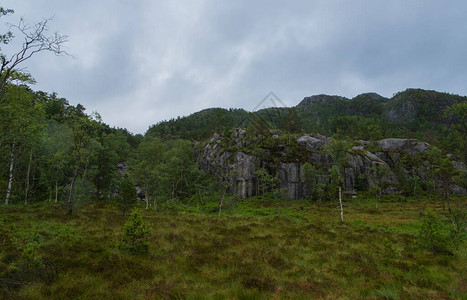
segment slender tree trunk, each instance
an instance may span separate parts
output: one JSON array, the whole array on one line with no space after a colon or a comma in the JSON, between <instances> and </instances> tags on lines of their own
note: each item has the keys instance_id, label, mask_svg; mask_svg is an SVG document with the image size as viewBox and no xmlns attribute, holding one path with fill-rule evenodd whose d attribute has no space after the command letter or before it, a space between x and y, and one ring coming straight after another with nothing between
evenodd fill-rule
<instances>
[{"instance_id":1,"label":"slender tree trunk","mask_svg":"<svg viewBox=\"0 0 467 300\"><path fill-rule=\"evenodd\" d=\"M55 204L59 203L58 202L58 182L56 178L55 185Z\"/></svg>"},{"instance_id":2,"label":"slender tree trunk","mask_svg":"<svg viewBox=\"0 0 467 300\"><path fill-rule=\"evenodd\" d=\"M155 194L154 199L154 210L157 211L157 197Z\"/></svg>"},{"instance_id":3,"label":"slender tree trunk","mask_svg":"<svg viewBox=\"0 0 467 300\"><path fill-rule=\"evenodd\" d=\"M174 199L175 189L175 182L172 182L172 189L171 196L172 194L172 199Z\"/></svg>"},{"instance_id":4,"label":"slender tree trunk","mask_svg":"<svg viewBox=\"0 0 467 300\"><path fill-rule=\"evenodd\" d=\"M341 187L337 188L339 189L339 197L340 207L341 213L340 218L342 223L344 222L343 215L343 211L342 196L342 191Z\"/></svg>"},{"instance_id":5,"label":"slender tree trunk","mask_svg":"<svg viewBox=\"0 0 467 300\"><path fill-rule=\"evenodd\" d=\"M447 186L446 189L446 200L448 204L448 211L449 213L453 212L451 210L450 202L449 191L449 186Z\"/></svg>"},{"instance_id":6,"label":"slender tree trunk","mask_svg":"<svg viewBox=\"0 0 467 300\"><path fill-rule=\"evenodd\" d=\"M444 196L443 198L441 194L442 201L443 207L443 211L445 211L445 201Z\"/></svg>"},{"instance_id":7,"label":"slender tree trunk","mask_svg":"<svg viewBox=\"0 0 467 300\"><path fill-rule=\"evenodd\" d=\"M71 215L73 211L73 200L75 192L75 185L78 173L76 170L71 183L71 188L68 201L68 214Z\"/></svg>"},{"instance_id":8,"label":"slender tree trunk","mask_svg":"<svg viewBox=\"0 0 467 300\"><path fill-rule=\"evenodd\" d=\"M222 194L222 195L219 202L219 216L221 215L223 204L224 197L225 195L225 190Z\"/></svg>"},{"instance_id":9,"label":"slender tree trunk","mask_svg":"<svg viewBox=\"0 0 467 300\"><path fill-rule=\"evenodd\" d=\"M27 205L28 201L28 196L30 184L30 171L31 167L32 159L33 152L31 148L30 155L27 170L26 174L25 189L24 205Z\"/></svg>"},{"instance_id":10,"label":"slender tree trunk","mask_svg":"<svg viewBox=\"0 0 467 300\"><path fill-rule=\"evenodd\" d=\"M13 174L15 155L15 151L16 145L13 141L11 153L10 155L9 178L6 196L4 203L7 205L9 204L9 200L11 193L12 186L13 180Z\"/></svg>"}]
</instances>

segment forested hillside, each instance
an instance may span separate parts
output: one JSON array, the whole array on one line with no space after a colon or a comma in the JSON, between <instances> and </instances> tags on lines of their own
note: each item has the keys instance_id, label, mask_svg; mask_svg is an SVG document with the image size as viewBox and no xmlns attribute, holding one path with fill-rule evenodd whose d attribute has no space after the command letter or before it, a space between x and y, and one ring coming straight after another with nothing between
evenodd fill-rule
<instances>
[{"instance_id":1,"label":"forested hillside","mask_svg":"<svg viewBox=\"0 0 467 300\"><path fill-rule=\"evenodd\" d=\"M33 91L25 85L8 83L2 96L3 102L0 108L1 130L2 168L0 189L2 193L4 203L25 203L48 200L55 202L65 200L71 204L76 196L82 199L88 197L91 191L99 196L110 195L113 181L117 179L118 173L116 167L117 162L127 161L132 150L136 149L143 137L131 134L126 129L112 128L101 121L97 113L87 114L84 107L79 104L73 107L67 100L56 95ZM91 184L93 188L87 188Z\"/></svg>"},{"instance_id":2,"label":"forested hillside","mask_svg":"<svg viewBox=\"0 0 467 300\"><path fill-rule=\"evenodd\" d=\"M208 109L189 116L160 122L150 127L146 134L163 138L182 137L198 140L202 140L210 136L214 133L232 129L236 127L248 127L252 119L256 117L267 122L266 126L273 129L279 129L292 133L308 133L312 132L340 138L375 140L386 138L414 138L428 142L450 152L462 156L461 150L458 146L463 140L463 133L457 130L464 122L466 117L462 112L462 108L467 102L467 97L434 91L418 89L409 89L397 93L391 98L385 98L375 93L369 93L361 94L351 99L338 96L318 95L305 98L293 108L271 108L249 113L243 110Z\"/></svg>"}]
</instances>

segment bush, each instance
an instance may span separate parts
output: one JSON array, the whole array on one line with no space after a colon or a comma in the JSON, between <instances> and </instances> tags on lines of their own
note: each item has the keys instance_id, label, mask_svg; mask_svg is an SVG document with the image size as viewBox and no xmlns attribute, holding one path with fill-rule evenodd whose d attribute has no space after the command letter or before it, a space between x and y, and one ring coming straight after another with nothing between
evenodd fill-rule
<instances>
[{"instance_id":1,"label":"bush","mask_svg":"<svg viewBox=\"0 0 467 300\"><path fill-rule=\"evenodd\" d=\"M428 250L436 254L453 254L453 252L462 242L464 236L462 230L458 230L458 228L450 226L448 223L444 223L439 216L430 210L427 210L422 220L419 230L418 242L421 248Z\"/></svg>"},{"instance_id":2,"label":"bush","mask_svg":"<svg viewBox=\"0 0 467 300\"><path fill-rule=\"evenodd\" d=\"M147 253L149 248L148 240L150 235L150 227L143 223L142 217L140 213L137 209L133 209L131 213L130 218L124 227L124 232L122 240L119 246L120 249L129 251L129 252L134 254Z\"/></svg>"}]
</instances>

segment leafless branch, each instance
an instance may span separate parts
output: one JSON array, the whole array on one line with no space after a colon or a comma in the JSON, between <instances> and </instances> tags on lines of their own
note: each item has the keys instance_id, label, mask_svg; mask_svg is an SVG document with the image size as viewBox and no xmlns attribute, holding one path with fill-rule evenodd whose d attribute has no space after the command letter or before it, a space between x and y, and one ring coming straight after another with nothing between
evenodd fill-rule
<instances>
[{"instance_id":1,"label":"leafless branch","mask_svg":"<svg viewBox=\"0 0 467 300\"><path fill-rule=\"evenodd\" d=\"M2 94L5 87L11 76L13 71L17 70L17 67L37 53L46 51L51 52L58 56L63 55L71 56L63 47L66 42L68 42L68 36L55 33L48 35L48 23L54 18L49 18L32 25L24 21L25 20L21 18L17 25L10 25L10 29L21 33L24 39L21 49L8 58L3 55L0 55L1 64L0 75L0 95Z\"/></svg>"}]
</instances>

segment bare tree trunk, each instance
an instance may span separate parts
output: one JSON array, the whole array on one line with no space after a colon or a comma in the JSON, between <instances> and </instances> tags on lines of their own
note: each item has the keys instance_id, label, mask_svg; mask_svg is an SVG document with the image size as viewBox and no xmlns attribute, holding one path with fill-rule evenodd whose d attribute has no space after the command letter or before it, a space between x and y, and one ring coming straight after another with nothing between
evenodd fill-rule
<instances>
[{"instance_id":1,"label":"bare tree trunk","mask_svg":"<svg viewBox=\"0 0 467 300\"><path fill-rule=\"evenodd\" d=\"M223 201L225 196L225 189L224 191L221 198L220 197L219 210L219 217L221 214L223 205Z\"/></svg>"},{"instance_id":2,"label":"bare tree trunk","mask_svg":"<svg viewBox=\"0 0 467 300\"><path fill-rule=\"evenodd\" d=\"M59 203L58 202L58 182L56 178L55 185L55 204Z\"/></svg>"},{"instance_id":3,"label":"bare tree trunk","mask_svg":"<svg viewBox=\"0 0 467 300\"><path fill-rule=\"evenodd\" d=\"M175 189L175 182L172 181L172 189L171 193L172 199L174 199Z\"/></svg>"},{"instance_id":4,"label":"bare tree trunk","mask_svg":"<svg viewBox=\"0 0 467 300\"><path fill-rule=\"evenodd\" d=\"M448 205L448 209L449 213L453 212L451 210L450 202L449 191L449 186L447 186L446 189L446 198Z\"/></svg>"},{"instance_id":5,"label":"bare tree trunk","mask_svg":"<svg viewBox=\"0 0 467 300\"><path fill-rule=\"evenodd\" d=\"M145 185L143 190L144 192L145 199L146 205L146 210L148 209L149 205L149 194L148 190L147 185Z\"/></svg>"},{"instance_id":6,"label":"bare tree trunk","mask_svg":"<svg viewBox=\"0 0 467 300\"><path fill-rule=\"evenodd\" d=\"M10 204L9 203L9 199L11 194L12 185L13 181L13 174L15 155L15 149L16 145L15 142L13 142L10 157L9 177L9 178L6 196L4 203L6 205Z\"/></svg>"},{"instance_id":7,"label":"bare tree trunk","mask_svg":"<svg viewBox=\"0 0 467 300\"><path fill-rule=\"evenodd\" d=\"M444 197L440 197L442 198L443 210L444 212L445 210L445 201ZM441 196L442 196L442 195L441 194Z\"/></svg>"},{"instance_id":8,"label":"bare tree trunk","mask_svg":"<svg viewBox=\"0 0 467 300\"><path fill-rule=\"evenodd\" d=\"M157 211L157 197L155 194L154 199L154 210Z\"/></svg>"},{"instance_id":9,"label":"bare tree trunk","mask_svg":"<svg viewBox=\"0 0 467 300\"><path fill-rule=\"evenodd\" d=\"M25 189L24 205L27 205L28 201L28 196L30 184L30 171L31 167L32 159L33 152L31 148L30 155L27 170L26 174Z\"/></svg>"},{"instance_id":10,"label":"bare tree trunk","mask_svg":"<svg viewBox=\"0 0 467 300\"><path fill-rule=\"evenodd\" d=\"M342 191L341 187L337 188L339 189L339 198L340 206L341 214L340 218L342 223L344 222L343 217L343 211L342 196Z\"/></svg>"},{"instance_id":11,"label":"bare tree trunk","mask_svg":"<svg viewBox=\"0 0 467 300\"><path fill-rule=\"evenodd\" d=\"M71 185L71 187L68 202L68 214L71 215L73 211L73 200L75 192L75 185L78 173L76 170L72 180Z\"/></svg>"}]
</instances>

